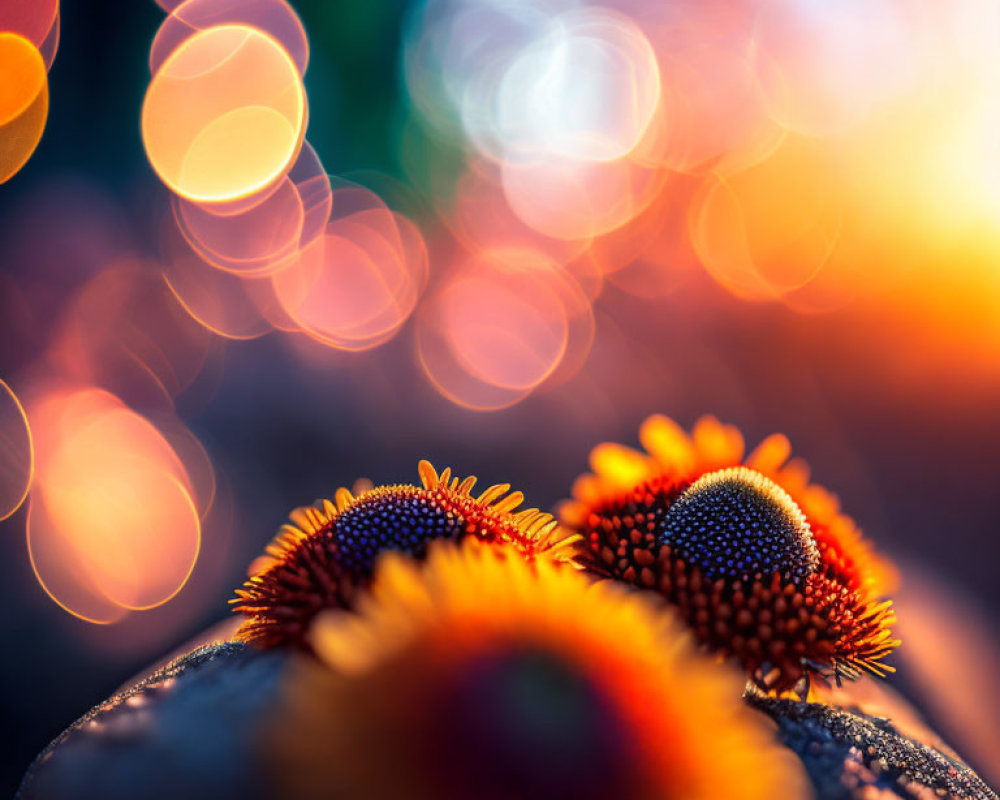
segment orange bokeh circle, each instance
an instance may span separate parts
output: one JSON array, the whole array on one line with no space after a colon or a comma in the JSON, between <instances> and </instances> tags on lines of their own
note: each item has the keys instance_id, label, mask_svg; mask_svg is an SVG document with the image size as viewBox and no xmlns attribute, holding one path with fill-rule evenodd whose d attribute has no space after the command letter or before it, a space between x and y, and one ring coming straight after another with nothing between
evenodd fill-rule
<instances>
[{"instance_id":1,"label":"orange bokeh circle","mask_svg":"<svg viewBox=\"0 0 1000 800\"><path fill-rule=\"evenodd\" d=\"M48 113L48 83L45 63L37 47L26 38L16 33L2 32L0 36L0 183L5 182L20 170L30 157L41 139Z\"/></svg>"},{"instance_id":2,"label":"orange bokeh circle","mask_svg":"<svg viewBox=\"0 0 1000 800\"><path fill-rule=\"evenodd\" d=\"M283 179L301 149L307 120L306 95L296 65L280 43L262 31L243 25L223 25L200 31L188 38L167 58L149 85L142 110L142 136L150 163L166 185L180 197L198 203L225 204L265 193Z\"/></svg>"},{"instance_id":3,"label":"orange bokeh circle","mask_svg":"<svg viewBox=\"0 0 1000 800\"><path fill-rule=\"evenodd\" d=\"M115 622L129 611L152 608L170 600L186 585L201 548L201 526L195 489L184 462L159 430L113 395L95 388L47 391L28 404L36 435L38 463L27 525L28 555L40 584L56 603L76 616L97 623Z\"/></svg>"}]
</instances>

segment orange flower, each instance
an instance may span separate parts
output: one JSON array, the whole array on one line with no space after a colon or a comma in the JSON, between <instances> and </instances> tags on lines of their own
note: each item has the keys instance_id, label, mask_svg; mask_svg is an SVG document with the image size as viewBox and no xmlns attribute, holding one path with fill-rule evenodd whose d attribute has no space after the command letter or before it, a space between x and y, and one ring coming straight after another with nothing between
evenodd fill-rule
<instances>
[{"instance_id":1,"label":"orange flower","mask_svg":"<svg viewBox=\"0 0 1000 800\"><path fill-rule=\"evenodd\" d=\"M277 757L284 795L294 798L353 797L421 800L533 798L556 800L685 798L689 800L799 798L805 785L799 763L772 739L772 730L741 702L740 675L695 653L674 615L653 597L629 592L610 582L595 584L573 567L550 560L524 561L515 546L433 544L423 565L396 554L383 556L370 590L352 614L331 612L317 620L309 636L320 662L303 662L288 680L288 704L272 731L271 748Z\"/></svg>"},{"instance_id":2,"label":"orange flower","mask_svg":"<svg viewBox=\"0 0 1000 800\"><path fill-rule=\"evenodd\" d=\"M453 479L449 468L439 475L426 460L419 463L422 486L396 485L373 488L355 497L348 489L339 489L333 501L295 510L267 550L266 560L232 599L234 610L247 617L236 637L266 647L287 643L301 643L313 617L324 608L349 608L358 587L369 580L377 555L386 550L398 550L420 558L431 540L471 537L488 543L510 543L526 560L541 556L569 559L571 538L560 539L554 517L532 508L515 513L525 497L519 492L509 493L510 485L493 485L477 496L471 494L476 478Z\"/></svg>"},{"instance_id":3,"label":"orange flower","mask_svg":"<svg viewBox=\"0 0 1000 800\"><path fill-rule=\"evenodd\" d=\"M690 435L664 415L648 418L639 431L645 453L612 443L599 444L591 453L592 472L579 477L560 513L563 524L581 535L579 562L598 574L654 589L678 606L702 645L740 662L761 688L789 690L808 674L852 679L865 670L881 675L893 668L881 662L898 644L889 633L894 616L889 602L880 600L896 579L893 568L873 550L830 492L810 482L808 465L793 458L787 437L772 434L747 456L741 432L708 416L699 420Z\"/></svg>"}]
</instances>

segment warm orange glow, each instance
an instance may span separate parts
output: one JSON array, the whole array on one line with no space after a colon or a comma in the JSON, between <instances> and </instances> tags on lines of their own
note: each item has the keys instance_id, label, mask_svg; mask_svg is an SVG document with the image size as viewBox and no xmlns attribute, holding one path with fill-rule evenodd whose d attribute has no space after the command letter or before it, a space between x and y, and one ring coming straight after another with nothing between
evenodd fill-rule
<instances>
[{"instance_id":1,"label":"warm orange glow","mask_svg":"<svg viewBox=\"0 0 1000 800\"><path fill-rule=\"evenodd\" d=\"M185 465L163 435L148 421L126 407L114 396L98 389L54 390L41 393L28 405L37 440L38 463L34 495L29 509L28 548L35 573L46 592L70 613L93 622L111 622L121 618L125 611L151 608L165 603L183 587L196 562L201 540L199 513L193 498L194 490Z\"/></svg>"},{"instance_id":2,"label":"warm orange glow","mask_svg":"<svg viewBox=\"0 0 1000 800\"><path fill-rule=\"evenodd\" d=\"M1000 291L1000 137L999 10L993 0L954 0L945 4L913 4L906 0L774 1L681 0L667 5L630 1L604 9L485 0L480 3L429 3L413 16L405 37L403 67L413 111L400 138L406 172L428 192L450 241L473 255L489 250L535 250L575 277L592 302L608 287L602 302L614 319L619 289L646 303L679 291L699 291L698 312L710 312L719 295L701 286L701 267L729 294L810 315L854 308L882 332L899 331L894 359L947 347L951 364L961 349L969 366L988 369L1000 352L995 310ZM471 375L446 367L447 339L434 333L436 311L421 310L419 355L426 370L465 386ZM650 307L648 336L664 332Z\"/></svg>"},{"instance_id":3,"label":"warm orange glow","mask_svg":"<svg viewBox=\"0 0 1000 800\"><path fill-rule=\"evenodd\" d=\"M105 470L107 463L101 463L102 472L86 471L75 455L71 464L60 464L60 469L74 470L71 474L55 473L51 479L52 490L43 486L42 500L67 545L74 549L82 567L109 600L127 609L152 608L169 600L182 586L193 567L197 552L198 516L187 490L169 474L143 469L128 472L128 464L122 464L117 472Z\"/></svg>"},{"instance_id":4,"label":"warm orange glow","mask_svg":"<svg viewBox=\"0 0 1000 800\"><path fill-rule=\"evenodd\" d=\"M40 141L48 114L48 86L45 62L34 43L18 34L0 31L0 183L9 180L28 160Z\"/></svg>"},{"instance_id":5,"label":"warm orange glow","mask_svg":"<svg viewBox=\"0 0 1000 800\"><path fill-rule=\"evenodd\" d=\"M26 525L29 559L35 575L46 594L60 607L75 617L94 624L111 624L122 620L129 614L129 610L113 602L104 596L92 578L77 566L78 553L71 542L56 527L39 495L35 495L29 500Z\"/></svg>"},{"instance_id":6,"label":"warm orange glow","mask_svg":"<svg viewBox=\"0 0 1000 800\"><path fill-rule=\"evenodd\" d=\"M308 41L301 21L286 0L184 0L172 3L169 15L160 27L152 44L150 56L150 72L155 75L169 56L186 40L199 31L222 25L243 25L263 31L279 42L292 58L300 74L305 74L309 56Z\"/></svg>"},{"instance_id":7,"label":"warm orange glow","mask_svg":"<svg viewBox=\"0 0 1000 800\"><path fill-rule=\"evenodd\" d=\"M293 162L303 141L307 115L304 89L295 64L281 44L263 32L244 25L226 25L201 31L188 38L165 60L160 71L155 74L146 95L142 115L142 133L149 161L167 186L183 198L198 203L225 203L260 194L278 182Z\"/></svg>"},{"instance_id":8,"label":"warm orange glow","mask_svg":"<svg viewBox=\"0 0 1000 800\"><path fill-rule=\"evenodd\" d=\"M4 125L22 115L36 99L45 86L47 80L43 63L36 47L28 40L20 35L6 32L0 34L0 97L0 125Z\"/></svg>"},{"instance_id":9,"label":"warm orange glow","mask_svg":"<svg viewBox=\"0 0 1000 800\"><path fill-rule=\"evenodd\" d=\"M27 417L20 401L6 382L0 379L0 521L9 517L16 512L26 498L31 485L34 468L34 455L32 437Z\"/></svg>"},{"instance_id":10,"label":"warm orange glow","mask_svg":"<svg viewBox=\"0 0 1000 800\"><path fill-rule=\"evenodd\" d=\"M708 179L692 213L692 238L703 264L717 281L735 294L748 299L775 299L808 283L822 268L830 256L840 234L842 211L837 198L829 193L829 181L821 179L825 172L832 180L833 170L814 146L801 140L790 138L770 157L759 165L725 178L712 176Z\"/></svg>"}]
</instances>

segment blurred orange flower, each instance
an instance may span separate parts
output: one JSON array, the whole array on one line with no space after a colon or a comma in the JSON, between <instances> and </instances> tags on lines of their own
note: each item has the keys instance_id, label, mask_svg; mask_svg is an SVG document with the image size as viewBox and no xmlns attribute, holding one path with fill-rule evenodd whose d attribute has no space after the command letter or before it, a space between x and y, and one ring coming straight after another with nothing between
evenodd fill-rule
<instances>
[{"instance_id":1,"label":"blurred orange flower","mask_svg":"<svg viewBox=\"0 0 1000 800\"><path fill-rule=\"evenodd\" d=\"M609 582L594 584L576 569L552 560L524 561L516 547L467 542L432 544L424 566L395 553L381 559L370 593L358 601L357 613L332 612L318 619L309 637L321 663L305 662L288 679L289 703L272 731L271 742L289 798L323 797L334 787L345 797L386 798L659 798L797 798L804 792L804 776L791 753L775 745L769 729L741 701L740 676L695 654L675 618L653 598L630 593Z\"/></svg>"}]
</instances>

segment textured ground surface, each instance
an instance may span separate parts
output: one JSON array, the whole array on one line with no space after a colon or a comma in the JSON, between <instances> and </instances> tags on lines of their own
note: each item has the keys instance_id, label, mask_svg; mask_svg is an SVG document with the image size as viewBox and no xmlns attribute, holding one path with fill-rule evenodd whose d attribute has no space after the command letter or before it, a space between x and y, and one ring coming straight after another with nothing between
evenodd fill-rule
<instances>
[{"instance_id":1,"label":"textured ground surface","mask_svg":"<svg viewBox=\"0 0 1000 800\"><path fill-rule=\"evenodd\" d=\"M23 781L17 800L164 800L238 797L242 800L269 800L276 796L257 753L259 724L277 698L288 656L280 651L261 652L241 644L226 643L204 646L145 677L86 714L52 742L35 760ZM997 800L997 796L967 765L936 748L905 738L888 720L821 705L751 695L748 702L777 721L779 738L802 759L820 800L875 800L879 798Z\"/></svg>"},{"instance_id":2,"label":"textured ground surface","mask_svg":"<svg viewBox=\"0 0 1000 800\"><path fill-rule=\"evenodd\" d=\"M258 760L247 756L256 750L256 725L276 695L287 656L280 652L263 653L239 644L229 643L204 646L160 669L89 712L56 738L31 766L19 790L18 800L80 800L92 798L106 800L194 800L238 797L242 800L263 800L274 796Z\"/></svg>"},{"instance_id":3,"label":"textured ground surface","mask_svg":"<svg viewBox=\"0 0 1000 800\"><path fill-rule=\"evenodd\" d=\"M935 798L961 798L965 800L996 800L996 795L968 766L937 749L911 740L899 733L888 720L853 713L829 706L748 695L750 703L777 721L780 739L801 758L813 783L818 800L872 800L879 797L924 800Z\"/></svg>"}]
</instances>

